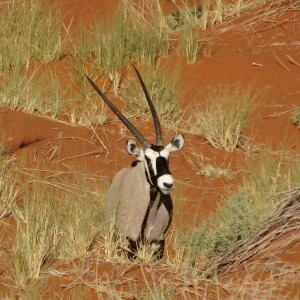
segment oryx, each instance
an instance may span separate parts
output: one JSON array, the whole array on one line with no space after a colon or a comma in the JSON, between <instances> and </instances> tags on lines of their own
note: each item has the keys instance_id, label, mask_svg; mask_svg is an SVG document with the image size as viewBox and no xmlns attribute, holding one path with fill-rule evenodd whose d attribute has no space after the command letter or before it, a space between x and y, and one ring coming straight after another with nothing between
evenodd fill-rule
<instances>
[{"instance_id":1,"label":"oryx","mask_svg":"<svg viewBox=\"0 0 300 300\"><path fill-rule=\"evenodd\" d=\"M156 144L150 144L136 128L114 105L89 77L86 77L96 91L115 114L144 147L140 148L134 140L127 140L127 152L131 155L135 156L136 160L129 166L121 170L115 175L104 202L104 212L106 220L111 221L115 219L116 227L119 234L125 237L128 243L129 252L127 253L130 258L135 258L136 252L140 244L150 244L157 258L162 258L164 249L165 238L165 234L171 222L173 205L170 194L174 188L174 180L169 169L169 160L170 152L181 150L184 144L184 137L180 135L175 136L169 144L164 147L161 128L158 116L152 101L144 83L137 69L134 67L151 111L154 123L156 134Z\"/></svg>"}]
</instances>

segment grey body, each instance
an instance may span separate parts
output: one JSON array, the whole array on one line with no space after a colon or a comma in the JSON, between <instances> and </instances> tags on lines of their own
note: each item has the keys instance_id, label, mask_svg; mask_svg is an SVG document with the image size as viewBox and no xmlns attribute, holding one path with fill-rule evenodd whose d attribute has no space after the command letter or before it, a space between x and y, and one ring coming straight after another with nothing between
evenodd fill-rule
<instances>
[{"instance_id":1,"label":"grey body","mask_svg":"<svg viewBox=\"0 0 300 300\"><path fill-rule=\"evenodd\" d=\"M134 241L143 240L144 242L151 243L160 241L164 241L166 232L170 223L172 215L172 200L170 195L166 195L155 189L150 190L150 185L146 178L145 169L142 161L136 161L130 166L119 171L114 178L104 202L105 219L110 222L115 222L118 232L129 240Z\"/></svg>"}]
</instances>

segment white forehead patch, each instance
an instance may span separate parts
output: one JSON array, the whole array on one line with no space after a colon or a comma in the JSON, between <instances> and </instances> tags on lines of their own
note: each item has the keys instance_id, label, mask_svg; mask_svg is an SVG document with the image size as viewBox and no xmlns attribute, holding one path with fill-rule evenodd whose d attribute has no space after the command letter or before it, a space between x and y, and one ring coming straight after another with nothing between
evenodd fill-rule
<instances>
[{"instance_id":1,"label":"white forehead patch","mask_svg":"<svg viewBox=\"0 0 300 300\"><path fill-rule=\"evenodd\" d=\"M165 148L160 152L160 156L161 156L167 159L168 161L169 157L169 153L171 153Z\"/></svg>"},{"instance_id":2,"label":"white forehead patch","mask_svg":"<svg viewBox=\"0 0 300 300\"><path fill-rule=\"evenodd\" d=\"M165 147L162 151L158 152L153 150L154 149L148 148L146 149L145 150L145 157L146 155L148 159L149 158L152 162L156 160L157 157L161 156L167 159L168 161L169 157L169 149L168 151Z\"/></svg>"},{"instance_id":3,"label":"white forehead patch","mask_svg":"<svg viewBox=\"0 0 300 300\"><path fill-rule=\"evenodd\" d=\"M145 156L147 156L151 161L156 160L156 159L159 155L159 153L155 151L150 148L146 148L148 149L145 149Z\"/></svg>"},{"instance_id":4,"label":"white forehead patch","mask_svg":"<svg viewBox=\"0 0 300 300\"><path fill-rule=\"evenodd\" d=\"M151 160L152 170L153 168L154 175L157 175L156 160L156 159L159 155L160 154L150 148L146 148L148 149L145 149L145 156L149 159ZM146 166L148 174L149 173L148 166L146 162ZM149 175L150 177L150 174Z\"/></svg>"}]
</instances>

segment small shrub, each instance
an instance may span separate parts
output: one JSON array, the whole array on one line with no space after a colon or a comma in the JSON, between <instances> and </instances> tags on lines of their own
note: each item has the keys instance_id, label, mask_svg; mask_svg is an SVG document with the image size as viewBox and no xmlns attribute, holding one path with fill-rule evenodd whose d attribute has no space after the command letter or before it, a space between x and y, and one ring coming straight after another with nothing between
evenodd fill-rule
<instances>
[{"instance_id":1,"label":"small shrub","mask_svg":"<svg viewBox=\"0 0 300 300\"><path fill-rule=\"evenodd\" d=\"M258 162L249 164L244 182L239 188L237 192L231 193L222 202L215 213L211 215L197 228L192 236L185 236L181 242L186 246L186 258L189 263L194 265L195 268L202 266L209 261L213 261L229 251L237 243L249 237L263 227L271 216L277 204L280 200L277 196L280 192L288 191L299 186L299 178L300 168L299 161L295 162L286 160L281 157L274 160L274 156L261 158Z\"/></svg>"}]
</instances>

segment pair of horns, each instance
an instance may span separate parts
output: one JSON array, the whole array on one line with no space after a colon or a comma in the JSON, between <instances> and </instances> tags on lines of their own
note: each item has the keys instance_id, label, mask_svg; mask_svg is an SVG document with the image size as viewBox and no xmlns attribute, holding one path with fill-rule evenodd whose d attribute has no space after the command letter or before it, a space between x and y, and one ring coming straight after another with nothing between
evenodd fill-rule
<instances>
[{"instance_id":1,"label":"pair of horns","mask_svg":"<svg viewBox=\"0 0 300 300\"><path fill-rule=\"evenodd\" d=\"M106 96L89 77L85 75L87 79L96 91L101 97L104 101L114 113L121 121L139 141L143 146L144 148L148 148L151 145L137 129L116 107ZM143 80L137 69L133 66L138 77L143 90L151 112L155 128L156 134L156 145L163 146L162 132L158 116L156 110L148 92Z\"/></svg>"}]
</instances>

